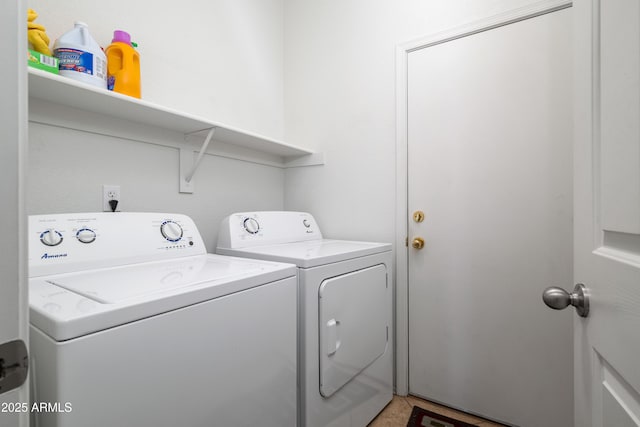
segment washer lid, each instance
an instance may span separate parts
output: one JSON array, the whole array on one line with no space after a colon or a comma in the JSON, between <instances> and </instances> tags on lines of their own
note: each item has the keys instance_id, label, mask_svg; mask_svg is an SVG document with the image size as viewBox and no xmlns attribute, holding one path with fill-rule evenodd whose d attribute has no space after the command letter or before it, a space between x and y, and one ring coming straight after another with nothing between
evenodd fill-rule
<instances>
[{"instance_id":1,"label":"washer lid","mask_svg":"<svg viewBox=\"0 0 640 427\"><path fill-rule=\"evenodd\" d=\"M392 250L391 244L383 243L321 239L307 241L260 246L238 249L217 248L218 253L229 255L237 255L255 258L291 263L303 268L313 267Z\"/></svg>"},{"instance_id":2,"label":"washer lid","mask_svg":"<svg viewBox=\"0 0 640 427\"><path fill-rule=\"evenodd\" d=\"M103 270L85 272L77 274L71 274L47 278L46 282L75 293L102 304L111 304L124 302L133 299L154 299L156 294L178 291L182 288L194 286L206 282L219 281L237 276L243 276L261 273L265 266L255 263L250 265L234 262L230 263L228 259L199 257L165 262L154 262L124 267L119 267Z\"/></svg>"},{"instance_id":3,"label":"washer lid","mask_svg":"<svg viewBox=\"0 0 640 427\"><path fill-rule=\"evenodd\" d=\"M295 276L295 267L286 264L235 258L210 254L167 261L150 262L128 266L107 268L75 273L70 273L34 278L29 281L29 293L31 324L57 340L65 340L230 294L285 278Z\"/></svg>"}]
</instances>

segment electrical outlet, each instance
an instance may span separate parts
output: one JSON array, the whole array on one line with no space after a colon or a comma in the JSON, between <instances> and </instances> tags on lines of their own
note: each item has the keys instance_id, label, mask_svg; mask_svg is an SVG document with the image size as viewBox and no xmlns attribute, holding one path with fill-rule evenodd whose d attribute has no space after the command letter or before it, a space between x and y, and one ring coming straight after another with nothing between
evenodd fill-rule
<instances>
[{"instance_id":1,"label":"electrical outlet","mask_svg":"<svg viewBox=\"0 0 640 427\"><path fill-rule=\"evenodd\" d=\"M120 185L103 185L103 212L112 212L112 209L110 205L109 201L113 200L117 200L118 202L116 209L116 211L120 211L121 202Z\"/></svg>"}]
</instances>

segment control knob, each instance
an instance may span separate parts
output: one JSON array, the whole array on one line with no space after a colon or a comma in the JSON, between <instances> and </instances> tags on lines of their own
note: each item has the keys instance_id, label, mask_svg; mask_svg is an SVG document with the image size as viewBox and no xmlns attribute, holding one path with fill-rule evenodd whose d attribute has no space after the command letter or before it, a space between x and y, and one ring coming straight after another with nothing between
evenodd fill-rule
<instances>
[{"instance_id":1,"label":"control knob","mask_svg":"<svg viewBox=\"0 0 640 427\"><path fill-rule=\"evenodd\" d=\"M259 232L260 228L259 224L257 220L253 218L246 218L243 224L246 231L251 234L256 234Z\"/></svg>"},{"instance_id":2,"label":"control knob","mask_svg":"<svg viewBox=\"0 0 640 427\"><path fill-rule=\"evenodd\" d=\"M50 246L57 246L62 242L63 238L61 233L53 229L49 229L40 234L40 238L41 242L45 245Z\"/></svg>"},{"instance_id":3,"label":"control knob","mask_svg":"<svg viewBox=\"0 0 640 427\"><path fill-rule=\"evenodd\" d=\"M82 243L89 244L87 243L92 243L96 238L96 232L88 228L83 228L79 230L78 230L76 234L77 239Z\"/></svg>"},{"instance_id":4,"label":"control knob","mask_svg":"<svg viewBox=\"0 0 640 427\"><path fill-rule=\"evenodd\" d=\"M174 221L169 220L164 222L163 222L160 228L161 233L163 237L167 240L171 242L177 242L182 238L183 234L183 229L179 224Z\"/></svg>"}]
</instances>

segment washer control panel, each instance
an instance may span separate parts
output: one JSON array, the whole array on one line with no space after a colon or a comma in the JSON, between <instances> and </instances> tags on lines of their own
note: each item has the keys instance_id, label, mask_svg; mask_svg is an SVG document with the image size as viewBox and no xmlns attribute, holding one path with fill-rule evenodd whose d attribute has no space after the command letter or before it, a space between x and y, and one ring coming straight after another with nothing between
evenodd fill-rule
<instances>
[{"instance_id":1,"label":"washer control panel","mask_svg":"<svg viewBox=\"0 0 640 427\"><path fill-rule=\"evenodd\" d=\"M322 235L314 218L311 214L303 212L279 211L260 211L258 212L250 212L234 213L223 220L219 232L218 247L232 249L255 246L302 241L322 239Z\"/></svg>"},{"instance_id":2,"label":"washer control panel","mask_svg":"<svg viewBox=\"0 0 640 427\"><path fill-rule=\"evenodd\" d=\"M180 214L142 213L130 213L126 212L108 213L92 213L37 215L29 216L29 277L95 268L117 266L140 262L169 259L179 257L205 254L206 250L201 237L191 218Z\"/></svg>"}]
</instances>

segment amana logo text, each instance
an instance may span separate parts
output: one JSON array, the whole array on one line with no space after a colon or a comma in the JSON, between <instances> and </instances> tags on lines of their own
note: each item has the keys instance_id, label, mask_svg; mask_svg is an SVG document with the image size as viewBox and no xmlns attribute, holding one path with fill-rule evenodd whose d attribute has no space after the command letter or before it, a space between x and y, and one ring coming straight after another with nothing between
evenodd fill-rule
<instances>
[{"instance_id":1,"label":"amana logo text","mask_svg":"<svg viewBox=\"0 0 640 427\"><path fill-rule=\"evenodd\" d=\"M44 253L41 258L42 259L47 259L58 258L67 257L67 253L57 254L52 254L50 255L46 253Z\"/></svg>"}]
</instances>

